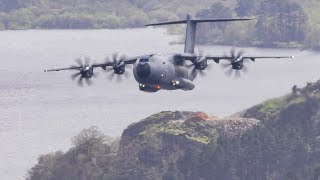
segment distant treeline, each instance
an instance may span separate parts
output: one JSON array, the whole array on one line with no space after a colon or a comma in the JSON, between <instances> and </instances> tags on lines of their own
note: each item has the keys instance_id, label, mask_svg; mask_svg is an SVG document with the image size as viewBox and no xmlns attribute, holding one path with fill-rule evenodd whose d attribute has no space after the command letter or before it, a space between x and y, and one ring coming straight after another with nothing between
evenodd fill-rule
<instances>
[{"instance_id":1,"label":"distant treeline","mask_svg":"<svg viewBox=\"0 0 320 180\"><path fill-rule=\"evenodd\" d=\"M224 18L227 17L252 17L255 19L250 22L240 22L224 24L220 24L202 25L199 31L199 36L198 41L201 43L234 45L272 47L290 47L309 48L320 49L320 11L316 13L315 9L320 9L320 1L306 0L302 1L284 0L257 0L253 1L249 0L237 0L237 4L234 8L228 7L221 3L215 3L208 9L201 10L197 13L197 17L201 18L208 17Z\"/></svg>"},{"instance_id":2,"label":"distant treeline","mask_svg":"<svg viewBox=\"0 0 320 180\"><path fill-rule=\"evenodd\" d=\"M83 0L0 0L0 29L11 29L15 30L36 28L47 29L80 29L103 28L118 28L139 26L145 23L147 18L145 13L137 8L135 8L127 2L124 1L120 3L113 1ZM120 8L114 8L118 6Z\"/></svg>"},{"instance_id":3,"label":"distant treeline","mask_svg":"<svg viewBox=\"0 0 320 180\"><path fill-rule=\"evenodd\" d=\"M172 19L174 20L179 19L179 15L183 16L187 13L192 12L194 13L198 10L210 5L212 0L201 0L198 2L191 0L174 0L161 3L157 0L0 0L0 30L8 29L12 30L31 29L37 28L42 29L81 29L104 28L119 28L142 27L147 23Z\"/></svg>"},{"instance_id":4,"label":"distant treeline","mask_svg":"<svg viewBox=\"0 0 320 180\"><path fill-rule=\"evenodd\" d=\"M254 21L248 22L226 23L207 25L200 25L198 43L213 44L273 47L300 47L320 49L320 0L254 0L226 0L222 2L217 0L174 0L168 1L162 0L0 0L0 30L44 29L67 29L120 28L143 27L145 23L180 19L185 17L187 13L195 14L198 18L211 17L221 18L234 17L255 17ZM180 28L173 28L176 30Z\"/></svg>"}]
</instances>

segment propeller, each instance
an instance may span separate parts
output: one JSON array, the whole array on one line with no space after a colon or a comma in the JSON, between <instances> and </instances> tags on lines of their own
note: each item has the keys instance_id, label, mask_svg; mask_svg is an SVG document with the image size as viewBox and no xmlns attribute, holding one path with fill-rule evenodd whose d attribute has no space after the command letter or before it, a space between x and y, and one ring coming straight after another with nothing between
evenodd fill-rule
<instances>
[{"instance_id":1,"label":"propeller","mask_svg":"<svg viewBox=\"0 0 320 180\"><path fill-rule=\"evenodd\" d=\"M80 72L71 75L71 79L73 80L77 80L77 84L80 86L84 86L84 80L88 86L92 85L93 83L91 79L92 77L96 78L97 75L93 73L93 68L90 64L91 59L88 57L84 57L84 59L79 58L75 59L76 65L70 66L72 67L79 71Z\"/></svg>"},{"instance_id":2,"label":"propeller","mask_svg":"<svg viewBox=\"0 0 320 180\"><path fill-rule=\"evenodd\" d=\"M243 58L244 51L241 50L238 52L237 53L235 49L231 49L230 56L224 56L226 57L230 57L231 55L231 59L225 59L229 61L230 62L224 63L222 63L222 67L228 70L224 73L229 77L234 76L237 78L241 77L242 73L247 73L248 71L248 69L245 63L246 62L250 62L250 60L244 59Z\"/></svg>"},{"instance_id":3,"label":"propeller","mask_svg":"<svg viewBox=\"0 0 320 180\"><path fill-rule=\"evenodd\" d=\"M203 71L206 69L211 69L211 66L207 64L207 60L205 55L204 54L203 50L199 50L197 54L196 52L196 56L199 57L191 62L193 63L189 65L187 65L187 67L192 69L191 72L192 70L192 75L195 76L199 74L199 75L203 77L204 76L206 76L206 73Z\"/></svg>"},{"instance_id":4,"label":"propeller","mask_svg":"<svg viewBox=\"0 0 320 180\"><path fill-rule=\"evenodd\" d=\"M110 74L106 77L110 80L114 80L112 79L116 78L116 82L118 82L118 83L123 81L123 76L128 79L130 76L130 74L124 69L126 69L126 65L124 61L127 59L126 56L127 55L121 55L118 53L114 53L110 59L110 57L106 57L105 60L107 64L112 62L113 66L109 66L109 68L105 67L104 69L108 72L110 72ZM128 67L130 67L129 65Z\"/></svg>"}]
</instances>

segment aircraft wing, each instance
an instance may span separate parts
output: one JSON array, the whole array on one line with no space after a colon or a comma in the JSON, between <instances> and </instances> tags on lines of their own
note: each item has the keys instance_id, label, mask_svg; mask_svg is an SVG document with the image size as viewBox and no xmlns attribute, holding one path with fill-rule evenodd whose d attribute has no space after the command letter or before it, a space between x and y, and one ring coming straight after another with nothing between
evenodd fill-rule
<instances>
[{"instance_id":1,"label":"aircraft wing","mask_svg":"<svg viewBox=\"0 0 320 180\"><path fill-rule=\"evenodd\" d=\"M235 58L234 56L203 56L194 54L186 53L181 56L186 60L194 60L198 58L204 58L208 60L213 60L217 63L218 63L222 60L231 60ZM241 56L242 59L247 60L255 61L257 59L281 59L294 58L294 56Z\"/></svg>"},{"instance_id":2,"label":"aircraft wing","mask_svg":"<svg viewBox=\"0 0 320 180\"><path fill-rule=\"evenodd\" d=\"M72 66L64 68L60 68L44 70L44 72L62 71L69 70L79 70L86 67L93 68L95 68L100 67L104 69L109 66L114 66L114 63L116 62L108 62L110 61L103 63L95 63L91 65L89 65L89 60L85 60L88 62L84 63L79 59L74 60L76 61L78 65L74 66ZM134 64L139 57L135 57L129 58L123 57L125 58L121 59L121 63L122 61L124 65L130 64Z\"/></svg>"},{"instance_id":3,"label":"aircraft wing","mask_svg":"<svg viewBox=\"0 0 320 180\"><path fill-rule=\"evenodd\" d=\"M125 63L124 64L124 65L133 64L141 57L139 56L135 57L128 58L126 57L121 58L121 62ZM115 62L116 61L112 62L111 62L107 60L107 62L103 63L97 63L92 65L92 67L97 68L95 67L100 67L104 69L107 67L112 66L114 66Z\"/></svg>"},{"instance_id":4,"label":"aircraft wing","mask_svg":"<svg viewBox=\"0 0 320 180\"><path fill-rule=\"evenodd\" d=\"M72 66L67 68L62 68L52 69L44 70L44 72L60 71L69 70L78 70L82 67Z\"/></svg>"},{"instance_id":5,"label":"aircraft wing","mask_svg":"<svg viewBox=\"0 0 320 180\"><path fill-rule=\"evenodd\" d=\"M253 61L253 62L257 59L283 59L294 58L294 56L243 56L242 59L247 60L247 59ZM215 60L213 61L219 62L221 60L229 60L235 58L231 56L206 56L206 59L211 60Z\"/></svg>"}]
</instances>

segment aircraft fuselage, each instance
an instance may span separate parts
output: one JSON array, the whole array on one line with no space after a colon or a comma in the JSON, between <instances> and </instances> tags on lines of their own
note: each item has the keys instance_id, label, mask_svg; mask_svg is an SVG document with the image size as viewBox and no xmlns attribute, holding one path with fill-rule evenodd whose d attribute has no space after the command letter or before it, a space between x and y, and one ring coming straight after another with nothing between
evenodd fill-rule
<instances>
[{"instance_id":1,"label":"aircraft fuselage","mask_svg":"<svg viewBox=\"0 0 320 180\"><path fill-rule=\"evenodd\" d=\"M139 83L139 87L141 91L150 92L156 92L162 89L167 90L174 90L178 89L187 90L191 90L196 86L191 82L195 79L190 72L184 61L181 61L184 63L179 64L179 59L176 58L178 54L170 54L168 55L162 55L142 56L138 59L134 65L133 72L135 79Z\"/></svg>"}]
</instances>

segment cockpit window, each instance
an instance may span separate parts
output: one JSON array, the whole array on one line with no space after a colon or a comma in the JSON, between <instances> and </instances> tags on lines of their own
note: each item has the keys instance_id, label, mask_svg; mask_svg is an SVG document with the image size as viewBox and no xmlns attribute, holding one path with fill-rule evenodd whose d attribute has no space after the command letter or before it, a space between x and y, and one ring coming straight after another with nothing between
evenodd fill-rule
<instances>
[{"instance_id":1,"label":"cockpit window","mask_svg":"<svg viewBox=\"0 0 320 180\"><path fill-rule=\"evenodd\" d=\"M173 58L174 64L179 65L183 65L184 59L183 61L183 57L179 54L177 54L173 56Z\"/></svg>"},{"instance_id":2,"label":"cockpit window","mask_svg":"<svg viewBox=\"0 0 320 180\"><path fill-rule=\"evenodd\" d=\"M141 56L139 62L149 62L149 60L150 56Z\"/></svg>"},{"instance_id":3,"label":"cockpit window","mask_svg":"<svg viewBox=\"0 0 320 180\"><path fill-rule=\"evenodd\" d=\"M140 61L138 62L149 62L149 58L140 58Z\"/></svg>"}]
</instances>

